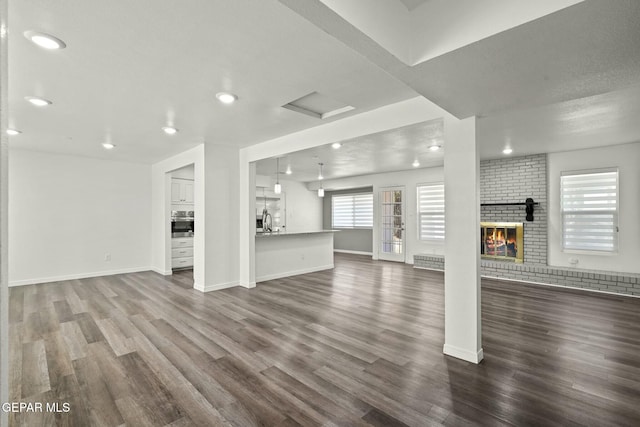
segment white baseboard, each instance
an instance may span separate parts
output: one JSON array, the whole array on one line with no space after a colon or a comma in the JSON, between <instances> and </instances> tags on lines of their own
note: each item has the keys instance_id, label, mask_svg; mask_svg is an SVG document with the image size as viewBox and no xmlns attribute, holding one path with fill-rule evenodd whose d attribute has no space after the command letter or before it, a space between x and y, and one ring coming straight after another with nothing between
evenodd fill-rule
<instances>
[{"instance_id":1,"label":"white baseboard","mask_svg":"<svg viewBox=\"0 0 640 427\"><path fill-rule=\"evenodd\" d=\"M158 268L154 267L152 267L151 270L157 273L165 276L172 275L172 270L162 270Z\"/></svg>"},{"instance_id":2,"label":"white baseboard","mask_svg":"<svg viewBox=\"0 0 640 427\"><path fill-rule=\"evenodd\" d=\"M619 296L636 298L640 298L640 295L634 295L600 290L570 286L561 285L530 281L518 279L514 279L501 277L485 276L483 274L482 278L484 278L498 281L515 282L525 284L529 284L546 286L559 288L564 289L580 290L581 291L598 293Z\"/></svg>"},{"instance_id":3,"label":"white baseboard","mask_svg":"<svg viewBox=\"0 0 640 427\"><path fill-rule=\"evenodd\" d=\"M431 268L419 266L415 266L415 263L413 266L414 269L418 269L431 271L444 272L444 270L443 269Z\"/></svg>"},{"instance_id":4,"label":"white baseboard","mask_svg":"<svg viewBox=\"0 0 640 427\"><path fill-rule=\"evenodd\" d=\"M483 359L483 348L476 352L463 349L452 346L448 344L444 344L443 349L444 354L476 364L480 363Z\"/></svg>"},{"instance_id":5,"label":"white baseboard","mask_svg":"<svg viewBox=\"0 0 640 427\"><path fill-rule=\"evenodd\" d=\"M204 293L204 292L208 292L225 289L237 286L239 286L239 282L229 282L225 283L204 285L198 283L194 283L194 289Z\"/></svg>"},{"instance_id":6,"label":"white baseboard","mask_svg":"<svg viewBox=\"0 0 640 427\"><path fill-rule=\"evenodd\" d=\"M334 249L333 252L336 253L356 254L357 255L367 255L371 256L373 255L372 252L356 251L350 250Z\"/></svg>"},{"instance_id":7,"label":"white baseboard","mask_svg":"<svg viewBox=\"0 0 640 427\"><path fill-rule=\"evenodd\" d=\"M333 269L335 264L331 263L333 264L304 269L285 272L274 274L267 275L256 278L256 282L260 282L282 278L287 277L315 272L324 270Z\"/></svg>"},{"instance_id":8,"label":"white baseboard","mask_svg":"<svg viewBox=\"0 0 640 427\"><path fill-rule=\"evenodd\" d=\"M255 282L245 283L239 283L239 286L242 287L249 289L255 288L256 286L256 282L254 281Z\"/></svg>"},{"instance_id":9,"label":"white baseboard","mask_svg":"<svg viewBox=\"0 0 640 427\"><path fill-rule=\"evenodd\" d=\"M9 287L23 286L35 284L55 282L89 278L114 275L119 274L134 273L152 270L152 267L147 266L145 267L136 267L123 269L81 273L67 275L38 278L25 279L13 281L9 281Z\"/></svg>"}]
</instances>

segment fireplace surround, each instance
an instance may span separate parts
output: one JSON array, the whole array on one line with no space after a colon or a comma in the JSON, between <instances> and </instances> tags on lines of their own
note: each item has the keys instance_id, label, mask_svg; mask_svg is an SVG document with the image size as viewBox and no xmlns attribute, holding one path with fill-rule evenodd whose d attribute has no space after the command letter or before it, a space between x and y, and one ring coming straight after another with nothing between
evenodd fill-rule
<instances>
[{"instance_id":1,"label":"fireplace surround","mask_svg":"<svg viewBox=\"0 0 640 427\"><path fill-rule=\"evenodd\" d=\"M497 260L520 263L524 263L524 228L523 223L511 222L481 222L480 236L481 240L481 258L486 259Z\"/></svg>"}]
</instances>

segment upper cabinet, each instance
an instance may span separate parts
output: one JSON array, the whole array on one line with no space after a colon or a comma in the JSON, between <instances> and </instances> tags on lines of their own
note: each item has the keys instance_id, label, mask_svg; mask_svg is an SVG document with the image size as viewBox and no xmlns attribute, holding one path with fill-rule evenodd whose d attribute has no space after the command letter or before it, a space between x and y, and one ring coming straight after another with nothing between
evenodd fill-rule
<instances>
[{"instance_id":1,"label":"upper cabinet","mask_svg":"<svg viewBox=\"0 0 640 427\"><path fill-rule=\"evenodd\" d=\"M192 180L177 178L172 178L171 189L171 202L174 204L194 204L194 181Z\"/></svg>"}]
</instances>

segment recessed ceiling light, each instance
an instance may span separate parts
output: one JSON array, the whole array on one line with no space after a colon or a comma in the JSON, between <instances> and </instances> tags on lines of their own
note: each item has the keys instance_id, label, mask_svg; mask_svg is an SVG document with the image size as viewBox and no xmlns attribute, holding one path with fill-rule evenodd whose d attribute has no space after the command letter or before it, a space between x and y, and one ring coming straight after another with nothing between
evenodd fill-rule
<instances>
[{"instance_id":1,"label":"recessed ceiling light","mask_svg":"<svg viewBox=\"0 0 640 427\"><path fill-rule=\"evenodd\" d=\"M236 101L239 98L235 95L230 93L223 92L219 92L221 93L216 94L216 96L220 102L224 103L225 104L230 104Z\"/></svg>"},{"instance_id":2,"label":"recessed ceiling light","mask_svg":"<svg viewBox=\"0 0 640 427\"><path fill-rule=\"evenodd\" d=\"M105 149L110 150L114 148L115 146L114 144L110 143L103 143L102 145Z\"/></svg>"},{"instance_id":3,"label":"recessed ceiling light","mask_svg":"<svg viewBox=\"0 0 640 427\"><path fill-rule=\"evenodd\" d=\"M13 136L23 133L21 131L14 129L7 129L6 132L8 135Z\"/></svg>"},{"instance_id":4,"label":"recessed ceiling light","mask_svg":"<svg viewBox=\"0 0 640 427\"><path fill-rule=\"evenodd\" d=\"M336 142L332 144L332 148L335 149L339 149L341 147L341 143L337 142Z\"/></svg>"},{"instance_id":5,"label":"recessed ceiling light","mask_svg":"<svg viewBox=\"0 0 640 427\"><path fill-rule=\"evenodd\" d=\"M412 164L413 167L419 167L420 165L419 161L416 158Z\"/></svg>"},{"instance_id":6,"label":"recessed ceiling light","mask_svg":"<svg viewBox=\"0 0 640 427\"><path fill-rule=\"evenodd\" d=\"M27 96L25 99L35 106L40 106L38 107L46 106L52 104L52 102L48 100L42 98L36 97Z\"/></svg>"},{"instance_id":7,"label":"recessed ceiling light","mask_svg":"<svg viewBox=\"0 0 640 427\"><path fill-rule=\"evenodd\" d=\"M429 147L429 150L433 152L440 150L441 146L439 145L433 145Z\"/></svg>"},{"instance_id":8,"label":"recessed ceiling light","mask_svg":"<svg viewBox=\"0 0 640 427\"><path fill-rule=\"evenodd\" d=\"M39 46L51 50L62 49L66 47L66 44L61 40L51 35L43 33L32 31L27 31L23 33L27 39Z\"/></svg>"},{"instance_id":9,"label":"recessed ceiling light","mask_svg":"<svg viewBox=\"0 0 640 427\"><path fill-rule=\"evenodd\" d=\"M510 148L506 148L502 151L503 153L503 154L507 155L512 153L514 151Z\"/></svg>"},{"instance_id":10,"label":"recessed ceiling light","mask_svg":"<svg viewBox=\"0 0 640 427\"><path fill-rule=\"evenodd\" d=\"M167 126L166 127L162 127L162 129L165 133L169 135L173 135L177 133L178 131L178 129L173 127Z\"/></svg>"}]
</instances>

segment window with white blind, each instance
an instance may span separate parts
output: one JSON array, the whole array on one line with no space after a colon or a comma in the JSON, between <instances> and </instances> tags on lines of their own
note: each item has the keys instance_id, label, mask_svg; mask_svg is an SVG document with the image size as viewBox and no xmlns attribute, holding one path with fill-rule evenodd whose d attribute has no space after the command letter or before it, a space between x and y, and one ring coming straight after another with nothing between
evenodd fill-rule
<instances>
[{"instance_id":1,"label":"window with white blind","mask_svg":"<svg viewBox=\"0 0 640 427\"><path fill-rule=\"evenodd\" d=\"M561 176L561 203L563 226L563 248L569 250L578 250L608 252L613 252L617 251L618 217L618 169L607 169L607 170L576 172L563 172Z\"/></svg>"},{"instance_id":2,"label":"window with white blind","mask_svg":"<svg viewBox=\"0 0 640 427\"><path fill-rule=\"evenodd\" d=\"M445 204L444 184L431 184L429 185L419 185L417 188L418 228L418 238L421 240L437 240L444 241L445 233Z\"/></svg>"},{"instance_id":3,"label":"window with white blind","mask_svg":"<svg viewBox=\"0 0 640 427\"><path fill-rule=\"evenodd\" d=\"M373 193L361 193L359 194L337 195L332 195L332 228L373 228Z\"/></svg>"}]
</instances>

